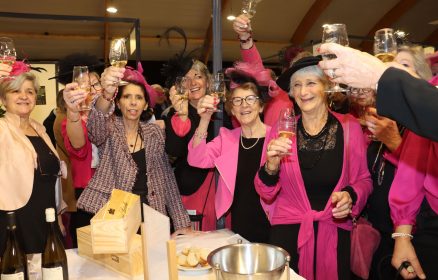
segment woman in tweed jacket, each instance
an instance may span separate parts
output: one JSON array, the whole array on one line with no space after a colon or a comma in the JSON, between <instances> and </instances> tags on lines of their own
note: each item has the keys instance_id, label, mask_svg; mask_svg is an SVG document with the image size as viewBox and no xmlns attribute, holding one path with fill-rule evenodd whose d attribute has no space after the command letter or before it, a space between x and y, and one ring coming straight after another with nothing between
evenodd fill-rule
<instances>
[{"instance_id":1,"label":"woman in tweed jacket","mask_svg":"<svg viewBox=\"0 0 438 280\"><path fill-rule=\"evenodd\" d=\"M142 75L137 71L123 68L109 67L104 71L102 78L103 94L96 100L95 105L90 113L87 125L89 132L90 140L99 147L100 162L95 174L78 200L78 207L92 213L96 213L108 200L111 192L115 188L139 194L143 202L160 212L171 217L176 233L183 233L190 230L190 223L188 215L182 204L174 175L168 161L164 148L164 133L157 125L147 122L146 112L149 102L149 97L144 85L145 81ZM71 94L71 102L80 102L86 97L82 91L76 89L75 94ZM130 83L118 88L119 94L116 93L116 86L121 78ZM114 98L118 109L114 115Z\"/></svg>"}]
</instances>

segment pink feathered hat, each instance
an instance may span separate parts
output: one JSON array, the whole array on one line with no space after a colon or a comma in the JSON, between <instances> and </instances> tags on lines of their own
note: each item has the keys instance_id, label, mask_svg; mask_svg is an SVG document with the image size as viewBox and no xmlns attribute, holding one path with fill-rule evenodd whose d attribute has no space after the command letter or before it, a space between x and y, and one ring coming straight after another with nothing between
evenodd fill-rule
<instances>
[{"instance_id":1,"label":"pink feathered hat","mask_svg":"<svg viewBox=\"0 0 438 280\"><path fill-rule=\"evenodd\" d=\"M270 97L274 97L279 93L279 88L275 81L272 78L271 74L271 70L265 68L262 64L258 63L240 62L236 62L232 68L226 68L225 74L229 77L232 72L236 71L255 79L260 86L264 86L268 88L268 93ZM232 89L238 87L238 84L231 82L229 87Z\"/></svg>"},{"instance_id":2,"label":"pink feathered hat","mask_svg":"<svg viewBox=\"0 0 438 280\"><path fill-rule=\"evenodd\" d=\"M137 65L137 70L133 69L133 68L128 66L125 71L124 74L123 80L128 81L135 81L144 85L148 93L150 101L149 107L153 108L155 106L157 97L159 94L155 89L148 84L145 78L142 73L143 73L143 69L141 64L139 61Z\"/></svg>"}]
</instances>

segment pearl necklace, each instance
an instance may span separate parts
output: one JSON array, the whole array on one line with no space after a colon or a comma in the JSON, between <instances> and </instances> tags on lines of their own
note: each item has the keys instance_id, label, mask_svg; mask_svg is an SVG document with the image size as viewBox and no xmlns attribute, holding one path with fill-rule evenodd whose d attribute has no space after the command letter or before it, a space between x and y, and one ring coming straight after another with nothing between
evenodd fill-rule
<instances>
[{"instance_id":1,"label":"pearl necklace","mask_svg":"<svg viewBox=\"0 0 438 280\"><path fill-rule=\"evenodd\" d=\"M260 138L257 138L256 142L252 145L250 147L246 147L244 146L242 138L243 138L242 133L240 135L240 141L242 148L246 149L247 150L251 149L259 142Z\"/></svg>"}]
</instances>

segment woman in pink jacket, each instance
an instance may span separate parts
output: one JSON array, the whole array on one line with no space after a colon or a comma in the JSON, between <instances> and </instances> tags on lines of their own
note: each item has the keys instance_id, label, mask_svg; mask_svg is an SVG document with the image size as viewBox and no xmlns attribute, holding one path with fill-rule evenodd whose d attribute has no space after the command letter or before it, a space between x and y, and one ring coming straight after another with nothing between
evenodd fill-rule
<instances>
[{"instance_id":1,"label":"woman in pink jacket","mask_svg":"<svg viewBox=\"0 0 438 280\"><path fill-rule=\"evenodd\" d=\"M259 195L255 191L253 179L259 169L262 151L266 149L265 140L270 131L270 127L261 122L260 116L267 98L267 87L260 86L254 75L242 72L238 67L226 72L231 75L231 86L232 92L230 101L232 114L238 121L241 126L232 130L222 128L218 136L208 143L206 142L207 130L216 104L213 96L206 95L199 102L197 109L200 119L197 129L189 144L188 163L193 166L200 168L211 168L216 167L220 174L215 200L216 218L226 215L227 227L252 242L268 242L268 237L270 225L266 215L262 208Z\"/></svg>"},{"instance_id":2,"label":"woman in pink jacket","mask_svg":"<svg viewBox=\"0 0 438 280\"><path fill-rule=\"evenodd\" d=\"M324 91L328 84L327 79L317 64L322 57L305 57L299 60L276 81L285 90L289 90L302 112L301 116L297 121L296 137L292 139L278 137L275 128L267 140L268 144L262 166L255 179L256 190L262 198L271 224L270 242L287 250L291 256L291 266L307 279L350 279L350 232L352 225L350 215L358 215L362 209L371 190L371 181L366 160L366 150L360 124L351 116L334 113L328 110L327 97ZM291 151L291 155L286 154Z\"/></svg>"}]
</instances>

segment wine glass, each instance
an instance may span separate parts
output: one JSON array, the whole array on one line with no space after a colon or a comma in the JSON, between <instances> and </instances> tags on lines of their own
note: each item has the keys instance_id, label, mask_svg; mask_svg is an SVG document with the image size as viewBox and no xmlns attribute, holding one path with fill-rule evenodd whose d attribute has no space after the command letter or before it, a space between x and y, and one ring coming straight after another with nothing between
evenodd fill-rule
<instances>
[{"instance_id":1,"label":"wine glass","mask_svg":"<svg viewBox=\"0 0 438 280\"><path fill-rule=\"evenodd\" d=\"M79 107L81 111L91 110L91 102L93 98L94 97L90 94L91 88L91 87L88 68L87 66L74 66L73 71L73 82L75 82L78 84L78 88L84 90L87 94L87 96L85 100L79 104Z\"/></svg>"},{"instance_id":2,"label":"wine glass","mask_svg":"<svg viewBox=\"0 0 438 280\"><path fill-rule=\"evenodd\" d=\"M348 46L349 44L347 32L345 24L339 23L333 24L327 24L323 25L323 30L322 43L336 43L343 46ZM346 92L349 90L338 86L340 85L336 83L333 83L333 85L324 91L328 93L341 92ZM323 59L328 60L337 58L335 54L327 53L322 54ZM333 74L331 75L332 79L334 75L334 69L330 69Z\"/></svg>"},{"instance_id":3,"label":"wine glass","mask_svg":"<svg viewBox=\"0 0 438 280\"><path fill-rule=\"evenodd\" d=\"M389 28L385 28L376 31L374 39L374 55L378 58L383 62L389 62L393 61L397 53L397 43L395 38L393 29Z\"/></svg>"},{"instance_id":4,"label":"wine glass","mask_svg":"<svg viewBox=\"0 0 438 280\"><path fill-rule=\"evenodd\" d=\"M177 76L179 77L176 77L175 85L176 95L180 96L181 100L188 100L188 92L191 81L191 79L187 77L181 76ZM178 114L181 115L186 115L188 114L181 112L183 111L182 109L183 103L181 102Z\"/></svg>"},{"instance_id":5,"label":"wine glass","mask_svg":"<svg viewBox=\"0 0 438 280\"><path fill-rule=\"evenodd\" d=\"M241 13L246 15L249 19L253 17L255 15L256 11L256 5L262 0L243 0L242 5Z\"/></svg>"},{"instance_id":6,"label":"wine glass","mask_svg":"<svg viewBox=\"0 0 438 280\"><path fill-rule=\"evenodd\" d=\"M12 66L16 60L16 51L14 45L14 43L12 39L8 37L0 37L0 63L9 64L7 65Z\"/></svg>"},{"instance_id":7,"label":"wine glass","mask_svg":"<svg viewBox=\"0 0 438 280\"><path fill-rule=\"evenodd\" d=\"M209 95L211 95L217 97L220 101L225 102L226 100L225 96L226 90L225 84L224 77L223 73L216 73L211 77L209 85ZM221 110L216 109L215 112L221 112Z\"/></svg>"},{"instance_id":8,"label":"wine glass","mask_svg":"<svg viewBox=\"0 0 438 280\"><path fill-rule=\"evenodd\" d=\"M121 38L117 39L114 39L111 43L111 45L109 53L109 60L111 65L115 67L120 67L122 68L126 66L128 58L125 42L125 38ZM127 82L123 80L119 81L118 85L126 85L129 83Z\"/></svg>"},{"instance_id":9,"label":"wine glass","mask_svg":"<svg viewBox=\"0 0 438 280\"><path fill-rule=\"evenodd\" d=\"M280 114L278 120L278 137L282 137L291 139L292 141L296 134L296 120L294 110L291 108L285 108L280 111ZM291 155L291 151L286 154Z\"/></svg>"}]
</instances>

